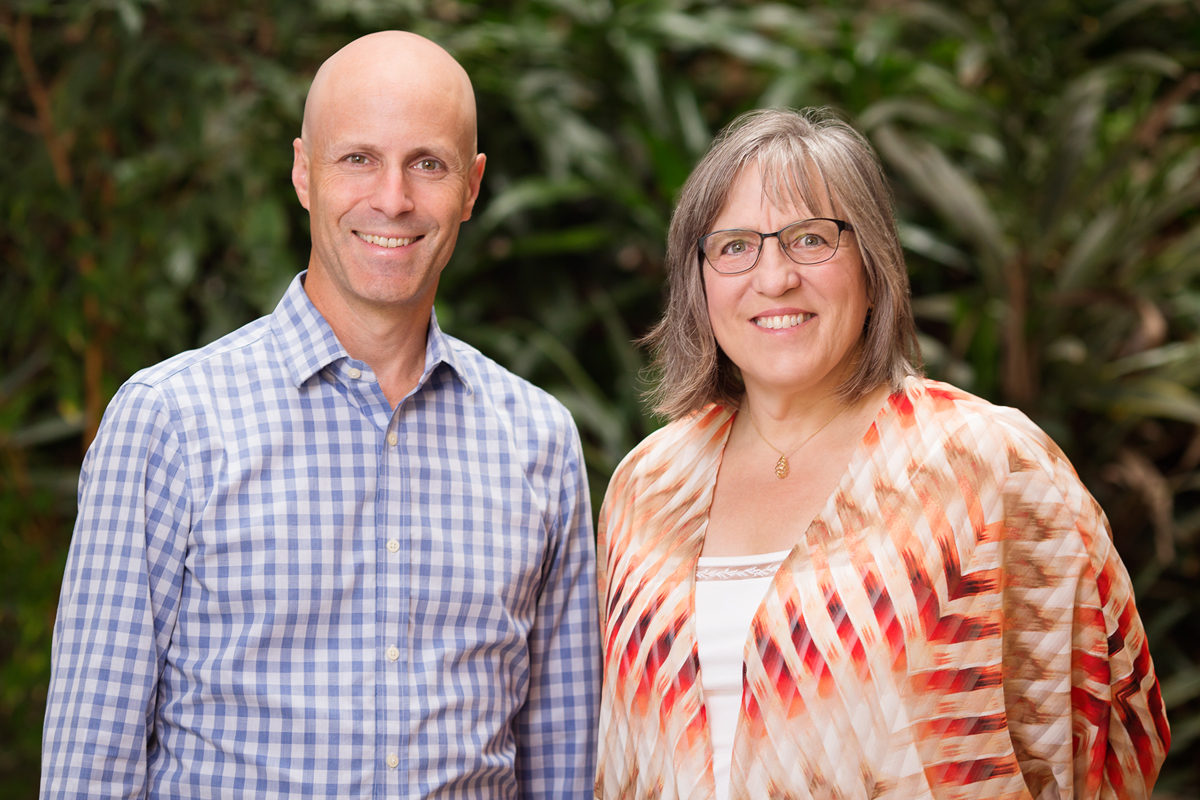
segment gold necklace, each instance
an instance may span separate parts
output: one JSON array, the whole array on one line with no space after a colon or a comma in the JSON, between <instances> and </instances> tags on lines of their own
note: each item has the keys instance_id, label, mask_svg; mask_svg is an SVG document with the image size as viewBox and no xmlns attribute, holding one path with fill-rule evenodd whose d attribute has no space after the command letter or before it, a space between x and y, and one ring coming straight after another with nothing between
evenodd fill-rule
<instances>
[{"instance_id":1,"label":"gold necklace","mask_svg":"<svg viewBox=\"0 0 1200 800\"><path fill-rule=\"evenodd\" d=\"M786 453L770 443L757 427L747 406L747 415L752 427L766 445L780 454L774 469L777 478L782 479L786 478L790 471L788 456L793 455L826 427L846 409L849 404L843 404L832 417L790 451Z\"/></svg>"}]
</instances>

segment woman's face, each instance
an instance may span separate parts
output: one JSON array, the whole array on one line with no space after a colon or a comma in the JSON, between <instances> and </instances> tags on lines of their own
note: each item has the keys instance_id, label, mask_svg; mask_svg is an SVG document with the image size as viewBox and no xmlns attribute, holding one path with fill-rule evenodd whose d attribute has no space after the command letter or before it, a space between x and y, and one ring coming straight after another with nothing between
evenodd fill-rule
<instances>
[{"instance_id":1,"label":"woman's face","mask_svg":"<svg viewBox=\"0 0 1200 800\"><path fill-rule=\"evenodd\" d=\"M703 270L709 315L717 343L742 373L748 393L767 392L833 394L850 374L869 306L865 272L855 235L843 231L836 254L829 261L812 265L797 265L782 253L777 238L764 240L763 251L754 269L737 275L721 275L705 263ZM832 209L810 209L804 206L775 207L764 192L759 167L753 164L744 168L735 180L726 203L709 230L744 229L767 233L777 231L793 222L816 217L836 217Z\"/></svg>"}]
</instances>

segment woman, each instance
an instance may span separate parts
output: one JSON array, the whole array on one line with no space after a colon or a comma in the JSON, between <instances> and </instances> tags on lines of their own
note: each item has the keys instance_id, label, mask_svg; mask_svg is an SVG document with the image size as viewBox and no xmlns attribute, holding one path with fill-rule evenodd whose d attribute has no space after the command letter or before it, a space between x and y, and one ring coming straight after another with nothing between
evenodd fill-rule
<instances>
[{"instance_id":1,"label":"woman","mask_svg":"<svg viewBox=\"0 0 1200 800\"><path fill-rule=\"evenodd\" d=\"M821 115L768 110L743 116L722 134L685 185L668 237L670 296L666 316L650 336L659 372L658 409L674 420L631 452L612 478L601 514L599 536L605 667L597 798L971 798L1148 797L1170 738L1127 572L1112 546L1105 517L1054 443L1023 415L919 376L905 269L882 173L867 142L846 125Z\"/></svg>"}]
</instances>

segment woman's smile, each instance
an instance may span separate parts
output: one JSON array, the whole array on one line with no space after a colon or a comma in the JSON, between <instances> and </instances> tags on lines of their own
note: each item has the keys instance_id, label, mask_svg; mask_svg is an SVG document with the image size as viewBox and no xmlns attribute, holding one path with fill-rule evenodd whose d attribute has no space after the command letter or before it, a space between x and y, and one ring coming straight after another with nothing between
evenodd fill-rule
<instances>
[{"instance_id":1,"label":"woman's smile","mask_svg":"<svg viewBox=\"0 0 1200 800\"><path fill-rule=\"evenodd\" d=\"M793 328L806 322L816 316L814 313L801 313L766 315L761 315L754 318L750 321L761 328L776 330Z\"/></svg>"}]
</instances>

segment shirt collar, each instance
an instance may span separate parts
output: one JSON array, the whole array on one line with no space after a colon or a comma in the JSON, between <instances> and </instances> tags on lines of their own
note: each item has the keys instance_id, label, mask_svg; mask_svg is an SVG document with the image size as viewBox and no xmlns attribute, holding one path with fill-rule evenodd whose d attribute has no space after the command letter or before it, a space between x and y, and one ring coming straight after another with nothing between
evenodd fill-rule
<instances>
[{"instance_id":1,"label":"shirt collar","mask_svg":"<svg viewBox=\"0 0 1200 800\"><path fill-rule=\"evenodd\" d=\"M423 385L439 364L443 363L447 365L462 383L468 394L473 394L475 388L469 372L464 369L465 365L458 350L455 346L456 341L441 331L437 318L436 309L432 309L427 340L424 371L418 385Z\"/></svg>"},{"instance_id":2,"label":"shirt collar","mask_svg":"<svg viewBox=\"0 0 1200 800\"><path fill-rule=\"evenodd\" d=\"M302 271L292 281L272 314L271 325L294 385L298 387L332 363L349 356L324 318L312 303L304 288L303 282L307 271ZM435 311L431 313L425 356L425 367L418 385L423 385L441 363L445 363L462 382L469 393L473 393L474 388L451 338L442 332L438 324Z\"/></svg>"}]
</instances>

